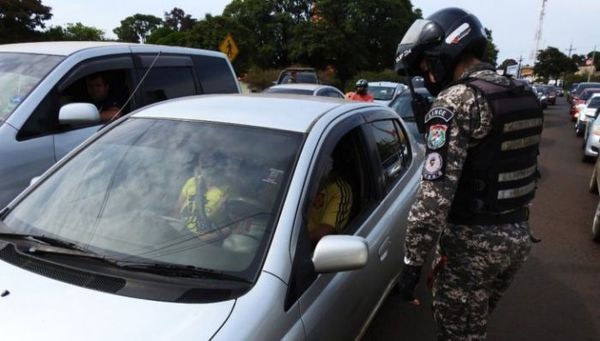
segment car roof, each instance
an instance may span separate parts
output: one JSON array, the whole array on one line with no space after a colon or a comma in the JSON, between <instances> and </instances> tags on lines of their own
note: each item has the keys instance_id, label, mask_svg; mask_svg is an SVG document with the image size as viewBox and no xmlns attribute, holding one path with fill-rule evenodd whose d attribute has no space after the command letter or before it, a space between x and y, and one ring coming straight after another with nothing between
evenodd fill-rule
<instances>
[{"instance_id":1,"label":"car roof","mask_svg":"<svg viewBox=\"0 0 600 341\"><path fill-rule=\"evenodd\" d=\"M232 95L203 95L178 98L157 103L139 110L131 115L135 118L157 118L199 121L207 121L259 127L300 132L308 132L315 121L328 112L336 108L345 107L349 110L365 106L365 103L353 102L323 97L312 96L262 95L264 94L240 95L230 94ZM374 106L378 106L374 104L368 104Z\"/></svg>"},{"instance_id":2,"label":"car roof","mask_svg":"<svg viewBox=\"0 0 600 341\"><path fill-rule=\"evenodd\" d=\"M181 47L146 44L141 44L114 42L82 41L58 41L54 42L36 42L30 43L0 44L0 52L26 53L56 55L63 56L67 56L83 50L96 49L108 47L123 46L128 46L135 47L136 51L141 52L156 52L158 51L167 52L191 53L198 54L198 50L207 55L223 56L220 52Z\"/></svg>"},{"instance_id":3,"label":"car roof","mask_svg":"<svg viewBox=\"0 0 600 341\"><path fill-rule=\"evenodd\" d=\"M373 82L368 82L368 85L370 86L374 86L391 87L396 87L403 84L399 83L386 81L377 81Z\"/></svg>"},{"instance_id":4,"label":"car roof","mask_svg":"<svg viewBox=\"0 0 600 341\"><path fill-rule=\"evenodd\" d=\"M320 84L310 83L290 83L288 84L279 84L269 87L269 89L273 88L274 89L279 89L277 88L286 89L294 89L307 90L314 91L318 89L327 87L328 88L333 88L332 86Z\"/></svg>"}]
</instances>

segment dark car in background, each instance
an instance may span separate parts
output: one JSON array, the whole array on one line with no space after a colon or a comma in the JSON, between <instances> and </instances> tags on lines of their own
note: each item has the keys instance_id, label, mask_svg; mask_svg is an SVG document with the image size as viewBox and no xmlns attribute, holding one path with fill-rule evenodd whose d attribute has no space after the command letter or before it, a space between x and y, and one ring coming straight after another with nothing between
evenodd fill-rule
<instances>
[{"instance_id":1,"label":"dark car in background","mask_svg":"<svg viewBox=\"0 0 600 341\"><path fill-rule=\"evenodd\" d=\"M303 83L320 84L320 81L317 73L314 68L298 67L291 67L283 70L280 74L275 84Z\"/></svg>"},{"instance_id":2,"label":"dark car in background","mask_svg":"<svg viewBox=\"0 0 600 341\"><path fill-rule=\"evenodd\" d=\"M598 82L583 82L583 83L576 84L578 85L571 91L570 92L570 102L572 102L579 98L583 91L589 88L600 88L600 83Z\"/></svg>"},{"instance_id":3,"label":"dark car in background","mask_svg":"<svg viewBox=\"0 0 600 341\"><path fill-rule=\"evenodd\" d=\"M425 143L424 136L418 132L418 130L413 110L411 104L412 97L410 89L406 89L395 97L388 106L398 113L405 123L407 128L419 143ZM414 89L416 93L423 96L431 103L432 103L435 97L431 95L427 89L423 87L419 87Z\"/></svg>"}]
</instances>

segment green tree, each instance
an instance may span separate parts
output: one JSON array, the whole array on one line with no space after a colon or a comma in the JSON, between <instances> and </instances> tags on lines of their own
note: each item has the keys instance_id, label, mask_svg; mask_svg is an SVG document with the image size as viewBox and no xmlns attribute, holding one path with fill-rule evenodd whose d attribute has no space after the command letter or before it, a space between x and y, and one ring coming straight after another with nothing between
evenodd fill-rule
<instances>
[{"instance_id":1,"label":"green tree","mask_svg":"<svg viewBox=\"0 0 600 341\"><path fill-rule=\"evenodd\" d=\"M191 30L193 26L197 21L191 15L187 14L180 8L175 7L169 12L164 12L164 26L169 28L173 31L178 32Z\"/></svg>"},{"instance_id":2,"label":"green tree","mask_svg":"<svg viewBox=\"0 0 600 341\"><path fill-rule=\"evenodd\" d=\"M564 73L570 73L577 70L576 64L568 57L558 49L554 47L549 47L544 50L539 51L536 63L534 65L534 73L539 76L546 79L557 79Z\"/></svg>"},{"instance_id":3,"label":"green tree","mask_svg":"<svg viewBox=\"0 0 600 341\"><path fill-rule=\"evenodd\" d=\"M581 66L585 65L586 58L585 55L582 55L574 54L571 56L571 60L576 64L579 66Z\"/></svg>"},{"instance_id":4,"label":"green tree","mask_svg":"<svg viewBox=\"0 0 600 341\"><path fill-rule=\"evenodd\" d=\"M146 42L150 44L155 44L177 46L188 46L190 37L190 31L175 31L168 27L160 27L156 29L147 37Z\"/></svg>"},{"instance_id":5,"label":"green tree","mask_svg":"<svg viewBox=\"0 0 600 341\"><path fill-rule=\"evenodd\" d=\"M486 50L484 56L484 61L485 61L493 65L497 64L498 49L497 49L495 44L493 43L492 32L490 29L485 28L485 31L487 39L487 43Z\"/></svg>"},{"instance_id":6,"label":"green tree","mask_svg":"<svg viewBox=\"0 0 600 341\"><path fill-rule=\"evenodd\" d=\"M44 21L49 20L52 16L50 7L42 5L41 0L0 0L0 43L11 43L16 42L31 41L40 39L41 35L36 29L45 28Z\"/></svg>"},{"instance_id":7,"label":"green tree","mask_svg":"<svg viewBox=\"0 0 600 341\"><path fill-rule=\"evenodd\" d=\"M47 40L81 41L100 41L105 40L103 31L97 28L83 25L83 24L79 22L74 24L68 23L66 28L59 26L52 27L43 32Z\"/></svg>"},{"instance_id":8,"label":"green tree","mask_svg":"<svg viewBox=\"0 0 600 341\"><path fill-rule=\"evenodd\" d=\"M148 36L156 29L163 25L162 19L152 15L138 14L130 16L121 21L121 25L112 31L119 37L117 38L121 41L128 42L145 43Z\"/></svg>"}]
</instances>

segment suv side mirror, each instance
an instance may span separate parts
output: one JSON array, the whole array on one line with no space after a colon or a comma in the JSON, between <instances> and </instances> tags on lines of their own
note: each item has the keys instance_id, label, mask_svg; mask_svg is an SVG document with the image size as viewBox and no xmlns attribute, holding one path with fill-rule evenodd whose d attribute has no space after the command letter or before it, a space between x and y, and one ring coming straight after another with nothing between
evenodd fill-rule
<instances>
[{"instance_id":1,"label":"suv side mirror","mask_svg":"<svg viewBox=\"0 0 600 341\"><path fill-rule=\"evenodd\" d=\"M72 103L64 105L60 108L59 115L59 124L71 124L94 123L100 123L100 115L96 106L90 103Z\"/></svg>"}]
</instances>

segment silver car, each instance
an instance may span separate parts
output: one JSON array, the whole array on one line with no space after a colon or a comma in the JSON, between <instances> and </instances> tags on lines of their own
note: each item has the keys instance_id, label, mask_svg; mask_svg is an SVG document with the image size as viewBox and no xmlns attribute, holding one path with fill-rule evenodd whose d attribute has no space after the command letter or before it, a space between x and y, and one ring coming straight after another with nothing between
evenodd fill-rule
<instances>
[{"instance_id":1,"label":"silver car","mask_svg":"<svg viewBox=\"0 0 600 341\"><path fill-rule=\"evenodd\" d=\"M422 152L395 112L379 105L318 98L288 98L260 96L217 95L182 98L154 104L111 124L61 160L0 213L0 272L2 336L22 340L73 340L85 335L85 340L349 340L359 338L396 282L402 266L404 236L408 211L414 199L421 176ZM313 210L328 205L330 199L344 201L346 221L334 232L315 239L309 229ZM345 193L323 197L323 188L333 181L346 181ZM191 218L184 207L206 207ZM337 219L343 212L327 211Z\"/></svg>"},{"instance_id":2,"label":"silver car","mask_svg":"<svg viewBox=\"0 0 600 341\"><path fill-rule=\"evenodd\" d=\"M226 56L219 52L188 48L108 42L44 42L0 45L0 209L4 206L29 184L31 179L38 176L72 149L93 134L103 125L96 110L103 104L93 105L87 88L87 77L101 75L107 85L111 106L121 107L121 114L158 101L189 95L216 93L241 93L234 72Z\"/></svg>"},{"instance_id":3,"label":"silver car","mask_svg":"<svg viewBox=\"0 0 600 341\"><path fill-rule=\"evenodd\" d=\"M383 81L379 81L375 82L368 82L368 93L372 95L374 99L374 102L382 104L387 106L395 97L408 88L406 85L400 83Z\"/></svg>"},{"instance_id":4,"label":"silver car","mask_svg":"<svg viewBox=\"0 0 600 341\"><path fill-rule=\"evenodd\" d=\"M341 91L334 87L329 85L318 84L302 83L294 83L290 84L281 84L272 86L264 90L263 93L278 94L286 94L303 95L316 96L329 97L341 99L344 99L344 95Z\"/></svg>"}]
</instances>

